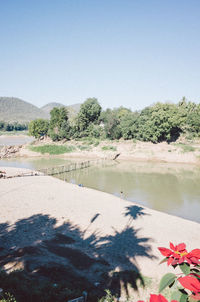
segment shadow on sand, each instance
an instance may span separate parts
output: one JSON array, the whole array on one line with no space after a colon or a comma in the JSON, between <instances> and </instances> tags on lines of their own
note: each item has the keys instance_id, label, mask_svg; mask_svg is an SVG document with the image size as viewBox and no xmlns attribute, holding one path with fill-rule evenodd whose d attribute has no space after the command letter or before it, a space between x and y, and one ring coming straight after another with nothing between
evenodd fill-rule
<instances>
[{"instance_id":1,"label":"shadow on sand","mask_svg":"<svg viewBox=\"0 0 200 302\"><path fill-rule=\"evenodd\" d=\"M27 274L28 278L34 279L40 282L50 282L53 286L58 287L61 292L64 288L75 289L77 294L84 290L89 292L89 301L97 301L97 297L102 296L104 289L109 288L112 293L119 297L123 294L130 296L129 290L131 286L135 291L140 286L144 286L144 282L137 265L136 256L140 256L149 258L153 258L149 242L150 238L138 238L138 231L131 226L130 220L125 228L121 231L114 230L112 235L102 237L96 232L87 234L87 230L81 231L78 225L73 224L68 220L58 227L56 219L47 215L38 214L18 221L13 225L5 224L0 224L0 266L8 271L20 269ZM145 214L142 207L133 206L125 209L125 216L130 216L131 219L136 219ZM31 298L22 292L12 289L14 293L18 297L19 301L33 301ZM101 215L98 213L88 222L89 226ZM75 295L72 290L68 297L69 299ZM45 297L44 293L42 301L52 301ZM56 301L62 301L57 297ZM36 297L34 301L40 301Z\"/></svg>"}]
</instances>

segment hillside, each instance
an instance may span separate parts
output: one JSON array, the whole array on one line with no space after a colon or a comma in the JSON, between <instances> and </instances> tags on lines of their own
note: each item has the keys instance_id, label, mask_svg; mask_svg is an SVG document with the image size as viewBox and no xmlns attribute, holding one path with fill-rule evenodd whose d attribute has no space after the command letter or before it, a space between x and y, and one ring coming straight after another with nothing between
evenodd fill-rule
<instances>
[{"instance_id":1,"label":"hillside","mask_svg":"<svg viewBox=\"0 0 200 302\"><path fill-rule=\"evenodd\" d=\"M39 118L48 118L48 114L42 110L35 106L29 103L17 98L11 97L0 97L0 121L13 122L15 121L20 122L28 122L34 119Z\"/></svg>"},{"instance_id":2,"label":"hillside","mask_svg":"<svg viewBox=\"0 0 200 302\"><path fill-rule=\"evenodd\" d=\"M42 110L49 115L51 110L55 107L59 107L58 108L65 106L66 105L60 104L62 103L53 102L51 103L49 103L40 108ZM75 104L72 105L66 106L67 107L69 111L69 116L72 117L74 116L79 112L81 104L79 103Z\"/></svg>"},{"instance_id":3,"label":"hillside","mask_svg":"<svg viewBox=\"0 0 200 302\"><path fill-rule=\"evenodd\" d=\"M49 103L40 108L40 109L49 114L51 110L55 107L59 107L58 108L65 106L63 104L55 102L51 102L53 103Z\"/></svg>"}]
</instances>

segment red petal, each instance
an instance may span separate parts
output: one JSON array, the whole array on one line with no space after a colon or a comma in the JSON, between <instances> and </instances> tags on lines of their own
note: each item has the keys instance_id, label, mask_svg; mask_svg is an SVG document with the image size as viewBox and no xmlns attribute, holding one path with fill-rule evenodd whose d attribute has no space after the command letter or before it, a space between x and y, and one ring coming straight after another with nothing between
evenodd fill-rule
<instances>
[{"instance_id":1,"label":"red petal","mask_svg":"<svg viewBox=\"0 0 200 302\"><path fill-rule=\"evenodd\" d=\"M181 243L176 246L176 247L179 252L185 250L186 249L186 245L183 243Z\"/></svg>"},{"instance_id":2,"label":"red petal","mask_svg":"<svg viewBox=\"0 0 200 302\"><path fill-rule=\"evenodd\" d=\"M168 266L171 265L174 260L171 256L168 260L167 264Z\"/></svg>"},{"instance_id":3,"label":"red petal","mask_svg":"<svg viewBox=\"0 0 200 302\"><path fill-rule=\"evenodd\" d=\"M175 246L170 242L170 248L173 250L175 250Z\"/></svg>"},{"instance_id":4,"label":"red petal","mask_svg":"<svg viewBox=\"0 0 200 302\"><path fill-rule=\"evenodd\" d=\"M190 297L195 300L200 301L200 293L193 295L190 296Z\"/></svg>"},{"instance_id":5,"label":"red petal","mask_svg":"<svg viewBox=\"0 0 200 302\"><path fill-rule=\"evenodd\" d=\"M183 257L181 257L178 262L180 264L182 264L184 262L185 258Z\"/></svg>"},{"instance_id":6,"label":"red petal","mask_svg":"<svg viewBox=\"0 0 200 302\"><path fill-rule=\"evenodd\" d=\"M200 282L197 278L190 276L184 276L186 277L181 277L178 279L181 284L184 288L188 289L193 292L196 293L200 292Z\"/></svg>"},{"instance_id":7,"label":"red petal","mask_svg":"<svg viewBox=\"0 0 200 302\"><path fill-rule=\"evenodd\" d=\"M150 296L150 301L148 302L168 302L166 298L163 296L159 294L160 295L156 295L152 294Z\"/></svg>"},{"instance_id":8,"label":"red petal","mask_svg":"<svg viewBox=\"0 0 200 302\"><path fill-rule=\"evenodd\" d=\"M196 257L192 257L188 259L189 260L194 264L199 264L200 262ZM189 262L190 261L188 261L188 262Z\"/></svg>"},{"instance_id":9,"label":"red petal","mask_svg":"<svg viewBox=\"0 0 200 302\"><path fill-rule=\"evenodd\" d=\"M173 266L178 264L178 260L176 260L174 259L172 263L172 267Z\"/></svg>"},{"instance_id":10,"label":"red petal","mask_svg":"<svg viewBox=\"0 0 200 302\"><path fill-rule=\"evenodd\" d=\"M200 249L196 249L192 250L189 254L189 257L195 257L199 259L200 259Z\"/></svg>"},{"instance_id":11,"label":"red petal","mask_svg":"<svg viewBox=\"0 0 200 302\"><path fill-rule=\"evenodd\" d=\"M186 258L186 262L187 260L188 264L192 264L192 259L189 259L187 256Z\"/></svg>"},{"instance_id":12,"label":"red petal","mask_svg":"<svg viewBox=\"0 0 200 302\"><path fill-rule=\"evenodd\" d=\"M163 256L168 257L172 254L171 250L168 249L163 247L158 247L159 250Z\"/></svg>"}]
</instances>

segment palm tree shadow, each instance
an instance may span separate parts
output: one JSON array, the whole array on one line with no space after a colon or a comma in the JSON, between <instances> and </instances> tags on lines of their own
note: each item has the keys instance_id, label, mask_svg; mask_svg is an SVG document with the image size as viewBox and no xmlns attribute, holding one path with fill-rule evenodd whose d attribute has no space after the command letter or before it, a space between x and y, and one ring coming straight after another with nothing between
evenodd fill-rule
<instances>
[{"instance_id":1,"label":"palm tree shadow","mask_svg":"<svg viewBox=\"0 0 200 302\"><path fill-rule=\"evenodd\" d=\"M140 285L144 286L144 281L142 276L140 272L139 266L136 259L138 255L139 256L146 257L152 259L155 257L151 255L151 249L148 243L149 238L138 238L138 231L129 226L126 227L126 228L119 232L115 229L113 235L103 237L98 240L98 255L105 259L110 259L110 264L111 266L110 271L107 272L107 281L111 290L113 294L119 297L125 293L126 296L129 297L129 289L130 285L134 290L138 290L138 280Z\"/></svg>"},{"instance_id":2,"label":"palm tree shadow","mask_svg":"<svg viewBox=\"0 0 200 302\"><path fill-rule=\"evenodd\" d=\"M0 224L0 266L9 271L21 268L32 277L39 280L45 278L53 282L57 282L64 286L77 286L81 290L85 290L95 293L96 296L101 296L104 289L109 288L113 293L119 297L124 293L129 297L129 285L136 290L138 289L138 280L143 286L144 283L137 260L137 255L153 259L149 242L150 238L140 238L137 230L130 226L126 226L123 230L119 231L115 230L112 235L102 236L96 231L88 235L87 230L81 230L79 226L74 224L69 221L65 221L61 226L56 226L57 220L47 215L38 214L18 221L13 225L9 225L8 223ZM89 220L89 226L99 217L98 213ZM138 211L136 216L141 215L142 211ZM96 287L95 283L99 283L99 287Z\"/></svg>"},{"instance_id":3,"label":"palm tree shadow","mask_svg":"<svg viewBox=\"0 0 200 302\"><path fill-rule=\"evenodd\" d=\"M144 212L144 208L140 206L134 205L133 206L129 206L125 208L126 210L124 214L125 217L128 217L129 215L130 219L130 220L134 220L142 216L148 215L150 215Z\"/></svg>"}]
</instances>

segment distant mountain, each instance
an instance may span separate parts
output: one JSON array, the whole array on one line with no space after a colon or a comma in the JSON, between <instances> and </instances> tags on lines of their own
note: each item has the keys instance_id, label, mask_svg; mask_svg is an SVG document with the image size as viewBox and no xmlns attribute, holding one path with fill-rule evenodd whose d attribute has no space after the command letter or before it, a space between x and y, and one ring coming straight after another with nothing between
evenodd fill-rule
<instances>
[{"instance_id":1,"label":"distant mountain","mask_svg":"<svg viewBox=\"0 0 200 302\"><path fill-rule=\"evenodd\" d=\"M28 122L37 118L44 118L44 119L48 118L48 114L44 111L33 105L20 99L12 97L0 97L0 121L13 122Z\"/></svg>"},{"instance_id":2,"label":"distant mountain","mask_svg":"<svg viewBox=\"0 0 200 302\"><path fill-rule=\"evenodd\" d=\"M51 110L55 107L58 107L59 108L64 106L66 106L60 103L54 102L50 103L49 103L40 108L40 109L49 114Z\"/></svg>"},{"instance_id":3,"label":"distant mountain","mask_svg":"<svg viewBox=\"0 0 200 302\"><path fill-rule=\"evenodd\" d=\"M80 103L76 103L78 104L75 104L67 106L69 112L69 116L72 117L76 116L80 110L81 103L80 105Z\"/></svg>"},{"instance_id":4,"label":"distant mountain","mask_svg":"<svg viewBox=\"0 0 200 302\"><path fill-rule=\"evenodd\" d=\"M54 102L46 104L42 108L41 106L41 110L42 110L46 113L50 115L50 111L55 107L59 107L57 108L63 107L63 106L68 108L69 112L69 116L71 117L75 116L79 112L81 104L79 104L79 103L67 106L64 105L60 103Z\"/></svg>"}]
</instances>

